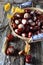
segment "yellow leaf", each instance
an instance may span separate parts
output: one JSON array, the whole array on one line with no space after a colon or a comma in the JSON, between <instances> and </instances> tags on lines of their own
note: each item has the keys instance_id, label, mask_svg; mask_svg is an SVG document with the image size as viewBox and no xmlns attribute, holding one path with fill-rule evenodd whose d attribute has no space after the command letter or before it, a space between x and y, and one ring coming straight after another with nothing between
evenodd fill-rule
<instances>
[{"instance_id":1,"label":"yellow leaf","mask_svg":"<svg viewBox=\"0 0 43 65\"><path fill-rule=\"evenodd\" d=\"M11 5L9 4L11 3L8 3L4 5L4 9L6 12L9 11Z\"/></svg>"},{"instance_id":2,"label":"yellow leaf","mask_svg":"<svg viewBox=\"0 0 43 65\"><path fill-rule=\"evenodd\" d=\"M8 19L12 18L12 15L8 13L7 16Z\"/></svg>"},{"instance_id":3,"label":"yellow leaf","mask_svg":"<svg viewBox=\"0 0 43 65\"><path fill-rule=\"evenodd\" d=\"M25 10L18 7L16 7L15 10L15 12L19 13L23 13L24 11Z\"/></svg>"},{"instance_id":4,"label":"yellow leaf","mask_svg":"<svg viewBox=\"0 0 43 65\"><path fill-rule=\"evenodd\" d=\"M13 5L11 11L13 14L15 11L15 7Z\"/></svg>"}]
</instances>

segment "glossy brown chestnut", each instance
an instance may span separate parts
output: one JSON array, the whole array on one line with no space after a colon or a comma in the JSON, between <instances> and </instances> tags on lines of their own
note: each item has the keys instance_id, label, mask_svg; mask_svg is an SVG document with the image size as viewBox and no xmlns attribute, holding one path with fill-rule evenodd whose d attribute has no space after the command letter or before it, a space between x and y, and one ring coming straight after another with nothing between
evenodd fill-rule
<instances>
[{"instance_id":1,"label":"glossy brown chestnut","mask_svg":"<svg viewBox=\"0 0 43 65\"><path fill-rule=\"evenodd\" d=\"M21 31L20 29L20 31L17 29L15 29L15 33L19 35L20 35Z\"/></svg>"},{"instance_id":2,"label":"glossy brown chestnut","mask_svg":"<svg viewBox=\"0 0 43 65\"><path fill-rule=\"evenodd\" d=\"M29 16L29 13L25 13L24 16L24 18L29 18L30 14Z\"/></svg>"},{"instance_id":3,"label":"glossy brown chestnut","mask_svg":"<svg viewBox=\"0 0 43 65\"><path fill-rule=\"evenodd\" d=\"M31 11L30 14L33 15L34 13L34 11Z\"/></svg>"},{"instance_id":4,"label":"glossy brown chestnut","mask_svg":"<svg viewBox=\"0 0 43 65\"><path fill-rule=\"evenodd\" d=\"M16 19L15 21L15 25L16 23L17 25L21 22L20 21Z\"/></svg>"},{"instance_id":5,"label":"glossy brown chestnut","mask_svg":"<svg viewBox=\"0 0 43 65\"><path fill-rule=\"evenodd\" d=\"M13 29L16 29L17 27L17 26L14 22L12 25Z\"/></svg>"},{"instance_id":6,"label":"glossy brown chestnut","mask_svg":"<svg viewBox=\"0 0 43 65\"><path fill-rule=\"evenodd\" d=\"M6 52L7 55L13 55L14 53L14 47L13 46L9 46Z\"/></svg>"},{"instance_id":7,"label":"glossy brown chestnut","mask_svg":"<svg viewBox=\"0 0 43 65\"><path fill-rule=\"evenodd\" d=\"M24 29L24 25L23 24L19 24L18 27L18 31L22 32Z\"/></svg>"},{"instance_id":8,"label":"glossy brown chestnut","mask_svg":"<svg viewBox=\"0 0 43 65\"><path fill-rule=\"evenodd\" d=\"M22 33L22 37L27 37L26 33Z\"/></svg>"},{"instance_id":9,"label":"glossy brown chestnut","mask_svg":"<svg viewBox=\"0 0 43 65\"><path fill-rule=\"evenodd\" d=\"M26 19L22 19L22 24L25 25L27 24L27 20Z\"/></svg>"},{"instance_id":10,"label":"glossy brown chestnut","mask_svg":"<svg viewBox=\"0 0 43 65\"><path fill-rule=\"evenodd\" d=\"M31 55L27 55L25 59L26 63L31 63L32 56Z\"/></svg>"},{"instance_id":11,"label":"glossy brown chestnut","mask_svg":"<svg viewBox=\"0 0 43 65\"><path fill-rule=\"evenodd\" d=\"M36 21L37 19L37 17L35 15L33 20Z\"/></svg>"},{"instance_id":12,"label":"glossy brown chestnut","mask_svg":"<svg viewBox=\"0 0 43 65\"><path fill-rule=\"evenodd\" d=\"M33 30L35 28L31 26L30 25L30 30Z\"/></svg>"},{"instance_id":13,"label":"glossy brown chestnut","mask_svg":"<svg viewBox=\"0 0 43 65\"><path fill-rule=\"evenodd\" d=\"M29 32L28 34L28 38L30 38L32 36L32 32Z\"/></svg>"},{"instance_id":14,"label":"glossy brown chestnut","mask_svg":"<svg viewBox=\"0 0 43 65\"><path fill-rule=\"evenodd\" d=\"M35 22L33 22L29 25L34 26L35 26Z\"/></svg>"},{"instance_id":15,"label":"glossy brown chestnut","mask_svg":"<svg viewBox=\"0 0 43 65\"><path fill-rule=\"evenodd\" d=\"M12 34L9 34L7 35L8 41L12 41L14 37Z\"/></svg>"},{"instance_id":16,"label":"glossy brown chestnut","mask_svg":"<svg viewBox=\"0 0 43 65\"><path fill-rule=\"evenodd\" d=\"M33 23L32 19L30 19L29 18L28 23L32 24L30 23Z\"/></svg>"}]
</instances>

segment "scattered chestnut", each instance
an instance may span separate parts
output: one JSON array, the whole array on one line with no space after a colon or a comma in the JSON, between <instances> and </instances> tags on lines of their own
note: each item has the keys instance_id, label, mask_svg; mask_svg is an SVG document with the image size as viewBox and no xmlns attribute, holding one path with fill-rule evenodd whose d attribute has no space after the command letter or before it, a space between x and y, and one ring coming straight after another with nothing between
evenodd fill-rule
<instances>
[{"instance_id":1,"label":"scattered chestnut","mask_svg":"<svg viewBox=\"0 0 43 65\"><path fill-rule=\"evenodd\" d=\"M31 63L32 56L30 55L26 55L25 61L27 62L25 63Z\"/></svg>"},{"instance_id":2,"label":"scattered chestnut","mask_svg":"<svg viewBox=\"0 0 43 65\"><path fill-rule=\"evenodd\" d=\"M8 40L9 41L13 40L14 36L12 34L8 34L7 36Z\"/></svg>"},{"instance_id":3,"label":"scattered chestnut","mask_svg":"<svg viewBox=\"0 0 43 65\"><path fill-rule=\"evenodd\" d=\"M14 47L13 46L9 46L6 52L7 55L13 55L14 53Z\"/></svg>"}]
</instances>

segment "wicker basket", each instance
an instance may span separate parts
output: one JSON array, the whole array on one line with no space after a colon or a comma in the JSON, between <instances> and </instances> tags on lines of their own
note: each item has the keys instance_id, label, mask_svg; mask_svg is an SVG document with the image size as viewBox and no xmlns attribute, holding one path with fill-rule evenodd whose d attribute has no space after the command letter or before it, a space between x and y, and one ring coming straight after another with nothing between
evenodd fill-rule
<instances>
[{"instance_id":1,"label":"wicker basket","mask_svg":"<svg viewBox=\"0 0 43 65\"><path fill-rule=\"evenodd\" d=\"M30 38L23 37L15 33L11 25L11 22L9 22L10 29L12 30L14 36L16 36L21 39L28 42L29 43L32 39L32 37ZM23 8L26 9L37 10L41 11L43 14L43 9L31 7L32 8Z\"/></svg>"}]
</instances>

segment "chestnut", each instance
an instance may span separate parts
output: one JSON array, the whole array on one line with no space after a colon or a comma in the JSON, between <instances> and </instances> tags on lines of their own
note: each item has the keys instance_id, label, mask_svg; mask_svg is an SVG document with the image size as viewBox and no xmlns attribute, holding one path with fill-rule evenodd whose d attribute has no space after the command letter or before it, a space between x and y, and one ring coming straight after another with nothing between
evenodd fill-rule
<instances>
[{"instance_id":1,"label":"chestnut","mask_svg":"<svg viewBox=\"0 0 43 65\"><path fill-rule=\"evenodd\" d=\"M41 24L40 20L39 19L36 21L36 25L40 26Z\"/></svg>"},{"instance_id":2,"label":"chestnut","mask_svg":"<svg viewBox=\"0 0 43 65\"><path fill-rule=\"evenodd\" d=\"M20 35L21 32L19 31L17 30L19 29L15 29L15 33Z\"/></svg>"},{"instance_id":3,"label":"chestnut","mask_svg":"<svg viewBox=\"0 0 43 65\"><path fill-rule=\"evenodd\" d=\"M24 18L29 18L29 14L27 13L25 13L24 16Z\"/></svg>"},{"instance_id":4,"label":"chestnut","mask_svg":"<svg viewBox=\"0 0 43 65\"><path fill-rule=\"evenodd\" d=\"M19 24L18 27L18 29L22 29L23 30L24 29L24 25L23 24Z\"/></svg>"},{"instance_id":5,"label":"chestnut","mask_svg":"<svg viewBox=\"0 0 43 65\"><path fill-rule=\"evenodd\" d=\"M18 28L18 32L21 33L24 31L22 28Z\"/></svg>"},{"instance_id":6,"label":"chestnut","mask_svg":"<svg viewBox=\"0 0 43 65\"><path fill-rule=\"evenodd\" d=\"M27 36L26 33L22 33L22 35L21 33L22 37L26 37Z\"/></svg>"},{"instance_id":7,"label":"chestnut","mask_svg":"<svg viewBox=\"0 0 43 65\"><path fill-rule=\"evenodd\" d=\"M37 10L35 10L35 12L37 15L41 15L42 14L41 11Z\"/></svg>"},{"instance_id":8,"label":"chestnut","mask_svg":"<svg viewBox=\"0 0 43 65\"><path fill-rule=\"evenodd\" d=\"M15 13L15 17L13 18L18 19L22 19L24 15L24 13Z\"/></svg>"},{"instance_id":9,"label":"chestnut","mask_svg":"<svg viewBox=\"0 0 43 65\"><path fill-rule=\"evenodd\" d=\"M31 24L33 22L32 19L29 19L28 22L29 23Z\"/></svg>"},{"instance_id":10,"label":"chestnut","mask_svg":"<svg viewBox=\"0 0 43 65\"><path fill-rule=\"evenodd\" d=\"M19 20L15 20L15 24L19 25L17 24L19 24Z\"/></svg>"},{"instance_id":11,"label":"chestnut","mask_svg":"<svg viewBox=\"0 0 43 65\"><path fill-rule=\"evenodd\" d=\"M7 35L8 41L12 41L14 37L12 34L9 34Z\"/></svg>"},{"instance_id":12,"label":"chestnut","mask_svg":"<svg viewBox=\"0 0 43 65\"><path fill-rule=\"evenodd\" d=\"M22 19L22 23L23 25L27 24L27 20L26 19Z\"/></svg>"},{"instance_id":13,"label":"chestnut","mask_svg":"<svg viewBox=\"0 0 43 65\"><path fill-rule=\"evenodd\" d=\"M32 32L29 32L28 34L28 38L30 38L32 36Z\"/></svg>"},{"instance_id":14,"label":"chestnut","mask_svg":"<svg viewBox=\"0 0 43 65\"><path fill-rule=\"evenodd\" d=\"M43 33L43 29L41 29L41 33Z\"/></svg>"},{"instance_id":15,"label":"chestnut","mask_svg":"<svg viewBox=\"0 0 43 65\"><path fill-rule=\"evenodd\" d=\"M41 22L38 22L38 26L42 25L41 24Z\"/></svg>"},{"instance_id":16,"label":"chestnut","mask_svg":"<svg viewBox=\"0 0 43 65\"><path fill-rule=\"evenodd\" d=\"M35 28L31 26L30 25L30 30L33 30Z\"/></svg>"},{"instance_id":17,"label":"chestnut","mask_svg":"<svg viewBox=\"0 0 43 65\"><path fill-rule=\"evenodd\" d=\"M20 14L18 13L15 14L17 15L15 16L20 17Z\"/></svg>"},{"instance_id":18,"label":"chestnut","mask_svg":"<svg viewBox=\"0 0 43 65\"><path fill-rule=\"evenodd\" d=\"M19 18L16 16L16 13L15 13L12 18L13 21L16 21L14 20Z\"/></svg>"},{"instance_id":19,"label":"chestnut","mask_svg":"<svg viewBox=\"0 0 43 65\"><path fill-rule=\"evenodd\" d=\"M36 21L37 19L36 15L35 17L34 15L33 20Z\"/></svg>"},{"instance_id":20,"label":"chestnut","mask_svg":"<svg viewBox=\"0 0 43 65\"><path fill-rule=\"evenodd\" d=\"M42 19L43 21L43 14L42 13L38 14L40 13L36 14L39 16L37 17L40 21L40 23Z\"/></svg>"},{"instance_id":21,"label":"chestnut","mask_svg":"<svg viewBox=\"0 0 43 65\"><path fill-rule=\"evenodd\" d=\"M17 27L17 26L14 22L12 25L13 29L16 29Z\"/></svg>"},{"instance_id":22,"label":"chestnut","mask_svg":"<svg viewBox=\"0 0 43 65\"><path fill-rule=\"evenodd\" d=\"M15 17L13 18L18 19L20 18L20 14L19 13L15 13Z\"/></svg>"},{"instance_id":23,"label":"chestnut","mask_svg":"<svg viewBox=\"0 0 43 65\"><path fill-rule=\"evenodd\" d=\"M15 15L14 19L22 19L24 15L24 13L15 13Z\"/></svg>"},{"instance_id":24,"label":"chestnut","mask_svg":"<svg viewBox=\"0 0 43 65\"><path fill-rule=\"evenodd\" d=\"M34 26L35 26L35 22L33 22L29 25Z\"/></svg>"},{"instance_id":25,"label":"chestnut","mask_svg":"<svg viewBox=\"0 0 43 65\"><path fill-rule=\"evenodd\" d=\"M26 63L31 63L32 56L30 55L26 55L25 59Z\"/></svg>"},{"instance_id":26,"label":"chestnut","mask_svg":"<svg viewBox=\"0 0 43 65\"><path fill-rule=\"evenodd\" d=\"M35 24L37 25L38 23L36 20Z\"/></svg>"},{"instance_id":27,"label":"chestnut","mask_svg":"<svg viewBox=\"0 0 43 65\"><path fill-rule=\"evenodd\" d=\"M43 30L43 26L42 24L42 28Z\"/></svg>"},{"instance_id":28,"label":"chestnut","mask_svg":"<svg viewBox=\"0 0 43 65\"><path fill-rule=\"evenodd\" d=\"M30 14L33 15L34 13L34 11L31 11Z\"/></svg>"},{"instance_id":29,"label":"chestnut","mask_svg":"<svg viewBox=\"0 0 43 65\"><path fill-rule=\"evenodd\" d=\"M24 30L24 25L23 24L19 24L18 27L18 32L22 33Z\"/></svg>"},{"instance_id":30,"label":"chestnut","mask_svg":"<svg viewBox=\"0 0 43 65\"><path fill-rule=\"evenodd\" d=\"M14 46L9 46L6 52L7 55L13 55L14 53Z\"/></svg>"}]
</instances>

